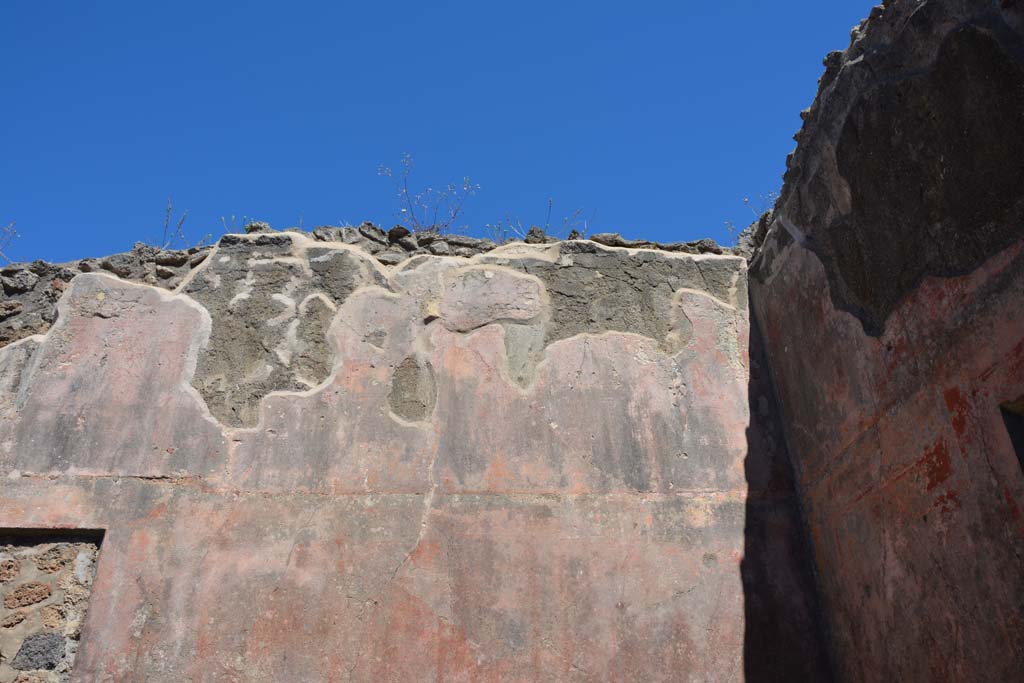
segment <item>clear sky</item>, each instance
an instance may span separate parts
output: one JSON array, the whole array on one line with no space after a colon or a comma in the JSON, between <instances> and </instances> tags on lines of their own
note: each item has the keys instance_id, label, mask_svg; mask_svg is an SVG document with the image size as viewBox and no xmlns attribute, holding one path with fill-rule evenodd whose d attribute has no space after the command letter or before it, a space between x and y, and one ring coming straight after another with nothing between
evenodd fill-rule
<instances>
[{"instance_id":1,"label":"clear sky","mask_svg":"<svg viewBox=\"0 0 1024 683\"><path fill-rule=\"evenodd\" d=\"M168 195L177 214L188 208L184 230L190 239L222 234L221 217L253 217L279 228L371 220L390 227L397 208L391 183L377 174L380 163L396 166L404 152L415 158L412 186L438 186L467 175L482 188L467 204L463 222L474 235L507 215L542 225L553 198L552 225L581 207L592 232L615 231L630 237L672 242L709 236L728 243L725 220L744 227L754 216L741 200L777 191L802 109L811 104L826 52L847 47L850 29L870 10L873 0L676 1L358 2L114 2L3 0L0 11L0 225L13 220L21 236L7 250L15 260L66 260L127 250L136 241L159 242Z\"/></svg>"}]
</instances>

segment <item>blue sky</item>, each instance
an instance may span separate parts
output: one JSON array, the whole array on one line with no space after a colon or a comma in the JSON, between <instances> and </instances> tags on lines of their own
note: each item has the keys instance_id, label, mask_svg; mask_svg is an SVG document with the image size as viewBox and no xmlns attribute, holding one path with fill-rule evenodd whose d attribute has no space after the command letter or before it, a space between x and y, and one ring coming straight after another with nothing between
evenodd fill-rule
<instances>
[{"instance_id":1,"label":"blue sky","mask_svg":"<svg viewBox=\"0 0 1024 683\"><path fill-rule=\"evenodd\" d=\"M159 242L168 195L177 214L188 208L184 231L193 240L222 233L221 218L249 216L281 228L371 220L389 227L398 209L391 184L377 174L380 163L396 166L404 152L415 158L412 187L441 185L468 176L482 187L463 214L471 235L507 215L543 225L552 198L552 225L581 207L591 229L662 241L712 237L727 243L726 220L743 227L753 216L741 200L777 191L802 109L811 103L825 53L848 45L849 31L870 9L873 0L790 0L780 3L731 0L712 2L409 2L50 2L7 0L0 5L0 225L14 220L21 235L7 250L15 260L65 260L126 250L136 241Z\"/></svg>"}]
</instances>

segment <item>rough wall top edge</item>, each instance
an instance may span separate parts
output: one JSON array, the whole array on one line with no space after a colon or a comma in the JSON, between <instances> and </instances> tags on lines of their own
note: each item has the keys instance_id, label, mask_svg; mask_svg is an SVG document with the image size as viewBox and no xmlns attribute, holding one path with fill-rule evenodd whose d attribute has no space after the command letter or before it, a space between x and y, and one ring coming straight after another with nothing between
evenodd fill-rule
<instances>
[{"instance_id":1,"label":"rough wall top edge","mask_svg":"<svg viewBox=\"0 0 1024 683\"><path fill-rule=\"evenodd\" d=\"M131 251L98 258L85 258L65 263L50 263L41 260L7 264L0 267L0 347L32 335L46 332L55 322L58 312L56 304L68 284L77 274L94 272L111 274L123 279L172 290L181 289L194 271L204 263L215 246L229 247L250 244L263 247L286 244L293 237L321 242L327 245L342 245L366 254L383 267L399 266L411 260L427 257L447 257L470 258L501 248L510 248L517 244L555 244L560 241L535 228L521 241L513 240L500 245L491 240L429 231L412 233L398 225L387 232L369 222L356 227L319 227L307 232L297 228L276 231L261 222L247 226L248 234L226 234L214 245L199 245L182 250L137 243ZM737 250L721 247L709 239L686 242L664 243L626 239L615 233L598 233L577 241L590 245L696 255L741 253Z\"/></svg>"}]
</instances>

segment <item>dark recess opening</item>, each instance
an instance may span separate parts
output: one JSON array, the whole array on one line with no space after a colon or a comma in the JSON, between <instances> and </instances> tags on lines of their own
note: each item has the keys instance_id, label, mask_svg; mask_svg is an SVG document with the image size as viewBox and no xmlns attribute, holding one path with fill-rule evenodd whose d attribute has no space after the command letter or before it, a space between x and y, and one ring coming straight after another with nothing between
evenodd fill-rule
<instances>
[{"instance_id":1,"label":"dark recess opening","mask_svg":"<svg viewBox=\"0 0 1024 683\"><path fill-rule=\"evenodd\" d=\"M105 532L105 529L51 528L0 528L0 545L29 545L45 543L74 543L89 542L101 547Z\"/></svg>"},{"instance_id":2,"label":"dark recess opening","mask_svg":"<svg viewBox=\"0 0 1024 683\"><path fill-rule=\"evenodd\" d=\"M1015 401L1000 406L1001 414L1015 452L1022 469L1024 471L1024 395Z\"/></svg>"}]
</instances>

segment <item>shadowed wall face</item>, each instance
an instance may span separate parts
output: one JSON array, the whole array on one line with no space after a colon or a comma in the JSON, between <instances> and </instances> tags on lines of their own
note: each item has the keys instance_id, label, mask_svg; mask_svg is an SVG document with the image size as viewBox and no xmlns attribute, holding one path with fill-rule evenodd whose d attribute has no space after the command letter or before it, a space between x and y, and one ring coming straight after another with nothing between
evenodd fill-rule
<instances>
[{"instance_id":1,"label":"shadowed wall face","mask_svg":"<svg viewBox=\"0 0 1024 683\"><path fill-rule=\"evenodd\" d=\"M607 248L588 242L509 246L470 258L417 257L388 268L352 245L282 233L226 239L181 279L176 293L97 274L80 274L66 287L53 328L0 349L0 473L4 478L0 524L21 527L87 527L107 530L74 672L81 680L356 681L409 680L734 680L760 666L805 678L823 669L810 582L802 557L795 502L763 368L752 371L744 259ZM789 649L782 662L763 657L770 641Z\"/></svg>"},{"instance_id":2,"label":"shadowed wall face","mask_svg":"<svg viewBox=\"0 0 1024 683\"><path fill-rule=\"evenodd\" d=\"M818 97L807 115L769 234L751 268L752 302L765 337L811 539L840 674L848 680L1011 680L1024 671L1024 483L1008 410L1024 391L1024 170L1020 146L1024 127L1024 15L1011 2L889 2L856 30L849 50L829 56Z\"/></svg>"}]
</instances>

